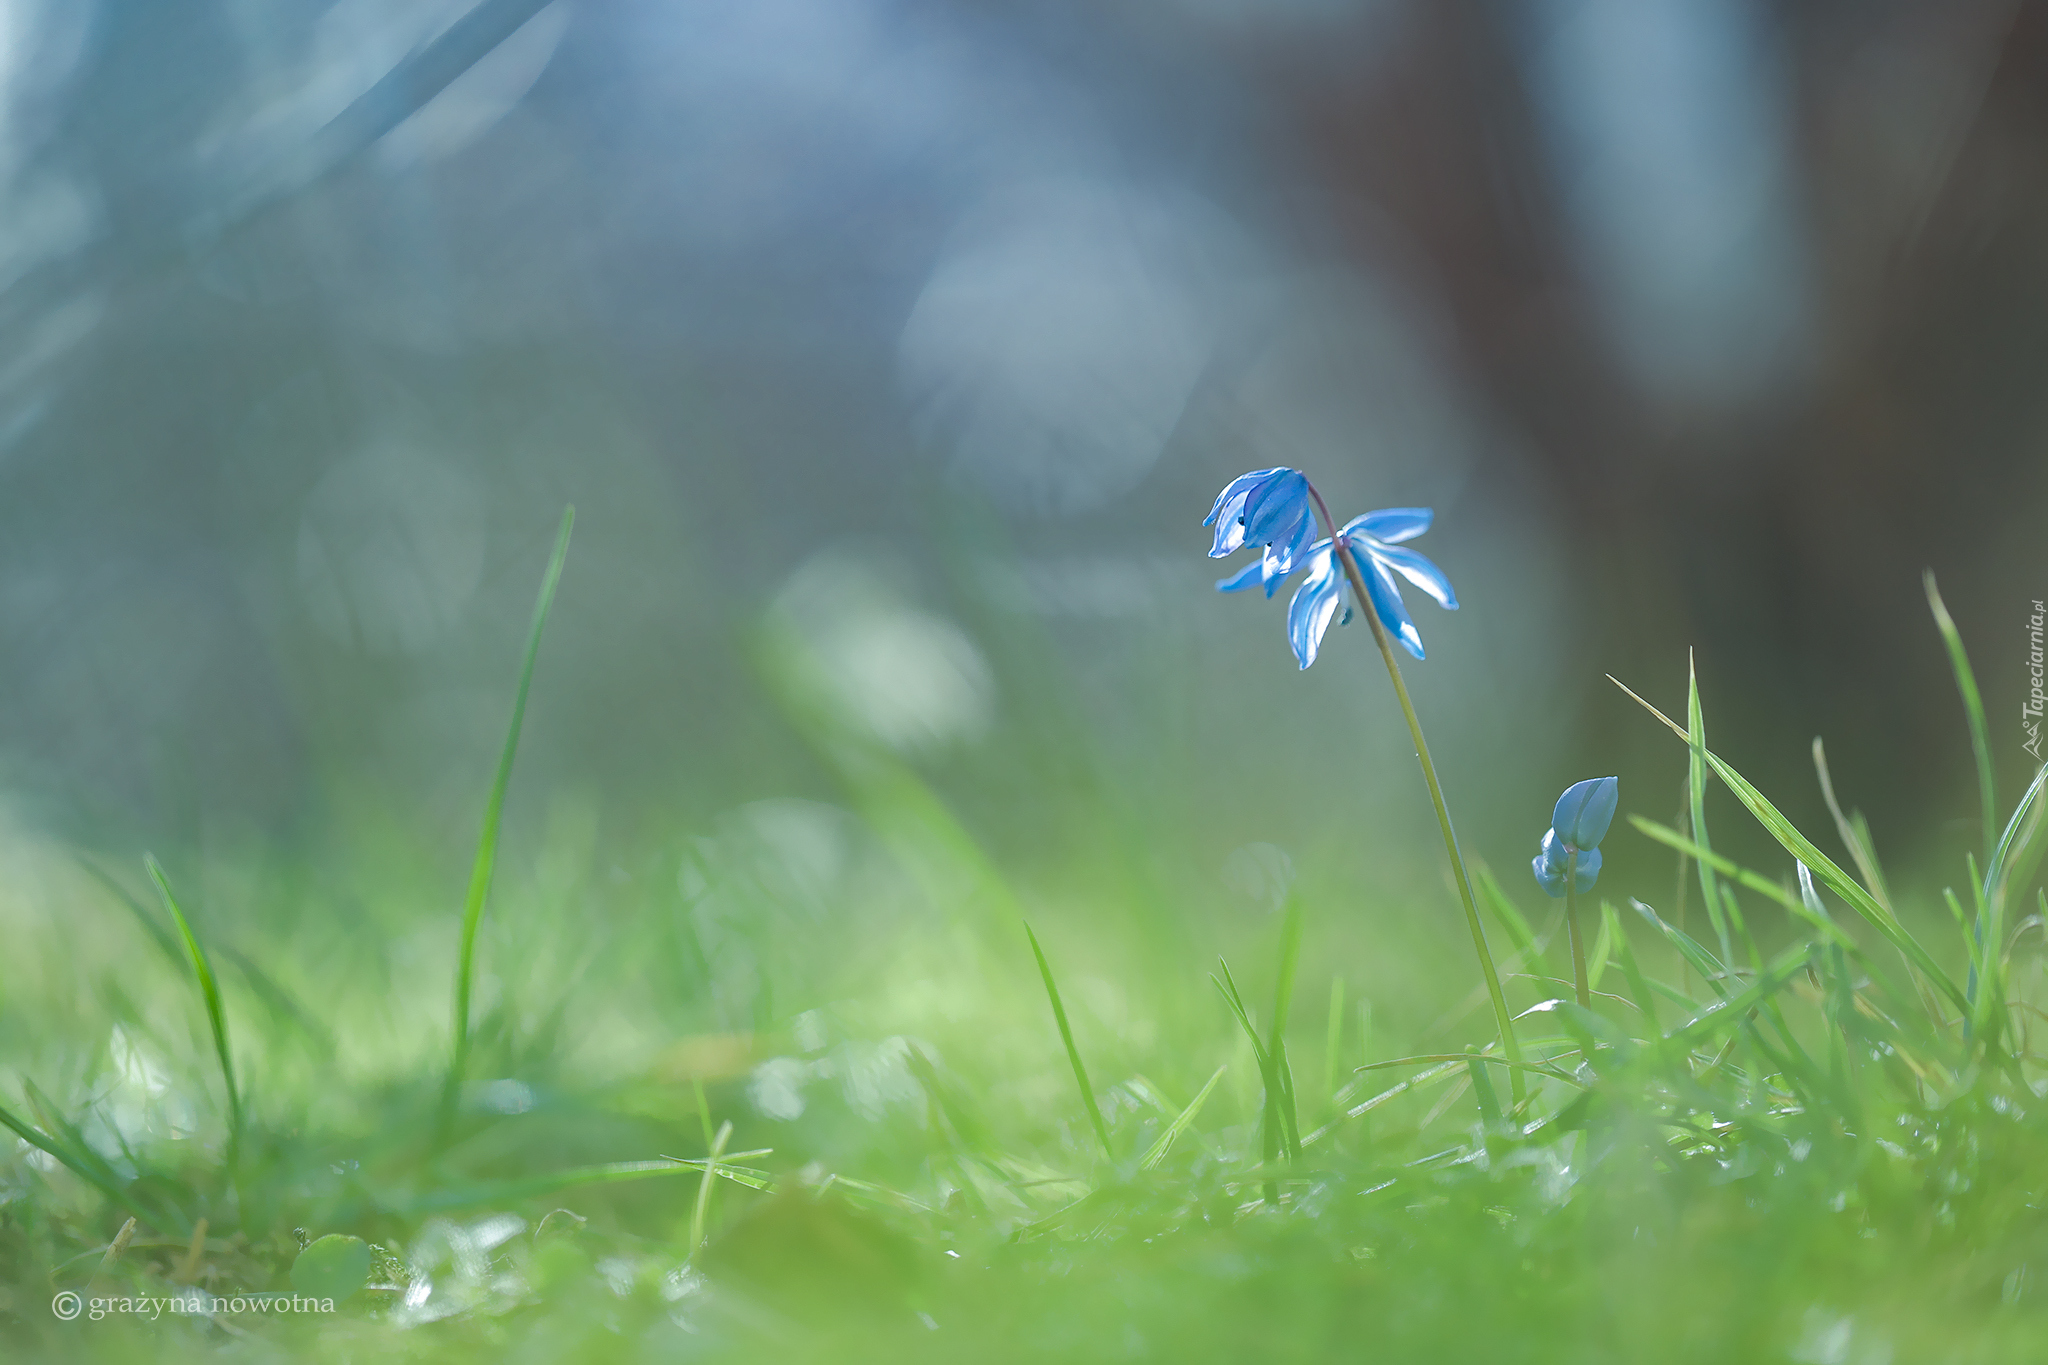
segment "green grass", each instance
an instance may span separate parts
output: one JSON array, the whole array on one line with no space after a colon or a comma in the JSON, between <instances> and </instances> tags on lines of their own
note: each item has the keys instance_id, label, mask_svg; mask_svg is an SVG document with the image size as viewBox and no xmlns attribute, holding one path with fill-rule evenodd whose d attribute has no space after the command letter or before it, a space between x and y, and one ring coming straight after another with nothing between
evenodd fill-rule
<instances>
[{"instance_id":1,"label":"green grass","mask_svg":"<svg viewBox=\"0 0 2048 1365\"><path fill-rule=\"evenodd\" d=\"M499 841L529 682L569 536L566 516L541 592L465 901L455 901L430 829L371 809L339 820L334 855L247 856L174 884L154 861L100 869L35 840L0 850L12 874L0 982L0 1119L17 1140L0 1161L0 1356L10 1360L1182 1360L1986 1362L2048 1358L2048 1060L2035 1051L2047 1004L2040 775L1956 865L1941 903L1901 903L1860 814L1844 814L1818 744L1814 768L1835 829L1818 841L1709 745L1699 682L1688 680L1684 724L1648 709L1690 767L1683 830L1629 811L1613 835L1664 847L1710 911L1701 937L1628 886L1602 881L1585 1008L1556 973L1563 928L1511 879L1475 867L1475 898L1500 929L1522 1056L1505 1056L1469 964L1412 966L1352 934L1359 895L1304 871L1271 918L1223 929L1124 865L1058 882L1007 872L933 783L792 706L846 780L850 811L771 803L704 833L605 846L585 805L549 801L525 840ZM55 1317L58 1293L156 1303L155 1316ZM361 1284L327 1315L274 1312L299 1287ZM1729 857L1735 821L1761 828L1779 853L1750 867ZM162 1306L195 1286L245 1308L214 1320ZM1456 921L1449 889L1390 913ZM1975 694L1959 639L1941 625L1965 699Z\"/></svg>"}]
</instances>

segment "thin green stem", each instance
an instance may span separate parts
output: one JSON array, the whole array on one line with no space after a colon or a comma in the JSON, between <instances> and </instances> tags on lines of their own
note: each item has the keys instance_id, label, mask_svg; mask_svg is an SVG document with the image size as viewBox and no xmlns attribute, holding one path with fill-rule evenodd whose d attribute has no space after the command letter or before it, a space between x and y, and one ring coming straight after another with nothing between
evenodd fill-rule
<instances>
[{"instance_id":1,"label":"thin green stem","mask_svg":"<svg viewBox=\"0 0 2048 1365\"><path fill-rule=\"evenodd\" d=\"M1463 860L1427 743L1384 627L1366 589L1359 567L1318 495L1313 495L1331 535L1332 552L1341 564L1386 665L1414 744L1454 874L1455 881L1494 1010L1503 1048L1511 1062L1523 1061L1495 964L1488 947L1467 868ZM1514 1103L1518 1106L1526 1096L1518 1067L1510 1069Z\"/></svg>"},{"instance_id":2,"label":"thin green stem","mask_svg":"<svg viewBox=\"0 0 2048 1365\"><path fill-rule=\"evenodd\" d=\"M454 1004L454 1035L451 1062L441 1108L439 1138L444 1142L453 1120L469 1057L471 997L476 941L493 874L503 808L519 743L530 685L543 632L568 551L574 518L572 505L564 509L555 546L537 598L508 730L487 804L464 909Z\"/></svg>"},{"instance_id":3,"label":"thin green stem","mask_svg":"<svg viewBox=\"0 0 2048 1365\"><path fill-rule=\"evenodd\" d=\"M231 1169L237 1164L243 1125L242 1103L233 1065L228 1032L220 990L207 953L185 917L162 868L153 855L145 855L145 867L178 931L192 965L212 1034L223 1080L228 1107L228 1163Z\"/></svg>"},{"instance_id":4,"label":"thin green stem","mask_svg":"<svg viewBox=\"0 0 2048 1365\"><path fill-rule=\"evenodd\" d=\"M1048 962L1034 933L1027 922L1024 927L1042 977L1059 1032L1094 1132L1106 1155L1113 1162L1114 1152L1109 1133L1078 1050L1062 1000Z\"/></svg>"},{"instance_id":5,"label":"thin green stem","mask_svg":"<svg viewBox=\"0 0 2048 1365\"><path fill-rule=\"evenodd\" d=\"M712 1194L720 1162L732 1131L732 1122L726 1121L719 1127L710 1144L692 1214L690 1230L690 1256L694 1258L704 1243Z\"/></svg>"},{"instance_id":6,"label":"thin green stem","mask_svg":"<svg viewBox=\"0 0 2048 1365\"><path fill-rule=\"evenodd\" d=\"M1587 965L1577 907L1576 876L1577 850L1573 849L1568 855L1565 882L1566 917L1574 969L1574 980L1577 1003L1582 1007L1590 1009L1590 992Z\"/></svg>"}]
</instances>

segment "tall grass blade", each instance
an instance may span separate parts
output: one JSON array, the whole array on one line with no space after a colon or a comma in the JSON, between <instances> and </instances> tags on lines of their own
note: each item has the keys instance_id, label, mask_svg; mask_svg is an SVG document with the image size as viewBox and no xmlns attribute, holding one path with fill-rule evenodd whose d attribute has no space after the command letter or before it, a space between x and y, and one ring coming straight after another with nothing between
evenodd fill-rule
<instances>
[{"instance_id":1,"label":"tall grass blade","mask_svg":"<svg viewBox=\"0 0 2048 1365\"><path fill-rule=\"evenodd\" d=\"M1603 901L1601 907L1604 927L1611 936L1615 946L1615 955L1629 984L1632 996L1650 1031L1655 1032L1660 1028L1654 994L1633 953L1630 938L1617 910L1611 903Z\"/></svg>"},{"instance_id":2,"label":"tall grass blade","mask_svg":"<svg viewBox=\"0 0 2048 1365\"><path fill-rule=\"evenodd\" d=\"M1816 735L1812 745L1812 755L1822 793L1839 835L1873 897L1889 909L1891 905L1888 889L1865 823L1859 811L1845 817L1834 789L1822 738Z\"/></svg>"},{"instance_id":3,"label":"tall grass blade","mask_svg":"<svg viewBox=\"0 0 2048 1365\"><path fill-rule=\"evenodd\" d=\"M1262 1164L1270 1167L1280 1154L1284 1141L1284 1122L1281 1116L1282 1088L1272 1053L1261 1038L1225 961L1219 958L1220 976L1212 974L1211 979L1232 1011L1251 1047L1262 1082L1261 1120L1260 1130ZM1277 1186L1269 1183L1266 1190L1269 1201L1277 1198Z\"/></svg>"},{"instance_id":4,"label":"tall grass blade","mask_svg":"<svg viewBox=\"0 0 2048 1365\"><path fill-rule=\"evenodd\" d=\"M1323 1085L1321 1091L1324 1101L1336 1093L1344 1026L1345 983L1341 975L1332 977L1330 1001L1326 1026Z\"/></svg>"},{"instance_id":5,"label":"tall grass blade","mask_svg":"<svg viewBox=\"0 0 2048 1365\"><path fill-rule=\"evenodd\" d=\"M231 1153L238 1149L242 1130L242 1109L231 1056L228 1032L218 985L206 953L184 915L158 861L152 855L145 855L145 865L165 907L175 924L195 973L212 1034L226 1092L229 1114L229 1149Z\"/></svg>"},{"instance_id":6,"label":"tall grass blade","mask_svg":"<svg viewBox=\"0 0 2048 1365\"><path fill-rule=\"evenodd\" d=\"M1490 1134L1500 1131L1505 1125L1498 1096L1480 1058L1468 1047L1467 1069L1469 1081L1481 1116L1483 1131Z\"/></svg>"},{"instance_id":7,"label":"tall grass blade","mask_svg":"<svg viewBox=\"0 0 2048 1365\"><path fill-rule=\"evenodd\" d=\"M1139 1170L1155 1169L1163 1160L1176 1140L1196 1118L1228 1068L1220 1065L1190 1102L1170 1123L1139 1161Z\"/></svg>"},{"instance_id":8,"label":"tall grass blade","mask_svg":"<svg viewBox=\"0 0 2048 1365\"><path fill-rule=\"evenodd\" d=\"M1034 933L1027 923L1024 927L1036 960L1069 1061L1094 1131L1106 1155L1114 1162L1114 1153L1108 1131L1079 1052L1050 966Z\"/></svg>"},{"instance_id":9,"label":"tall grass blade","mask_svg":"<svg viewBox=\"0 0 2048 1365\"><path fill-rule=\"evenodd\" d=\"M1281 1123L1283 1152L1291 1163L1299 1158L1298 1110L1291 1069L1286 1058L1285 1025L1290 1012L1303 926L1303 917L1299 899L1290 896L1282 933L1282 956L1277 978L1267 1051L1276 1089L1276 1111Z\"/></svg>"},{"instance_id":10,"label":"tall grass blade","mask_svg":"<svg viewBox=\"0 0 2048 1365\"><path fill-rule=\"evenodd\" d=\"M1965 711L1979 782L1983 830L1983 854L1988 864L1993 855L1998 829L1995 779L1985 714L1979 690L1960 635L1939 593L1933 572L1928 570L1923 573L1923 585L1936 625L1945 645Z\"/></svg>"},{"instance_id":11,"label":"tall grass blade","mask_svg":"<svg viewBox=\"0 0 2048 1365\"><path fill-rule=\"evenodd\" d=\"M1220 977L1212 973L1210 978L1232 1011L1253 1050L1255 1060L1263 1073L1267 1063L1266 1047L1244 1004L1226 962L1219 958Z\"/></svg>"},{"instance_id":12,"label":"tall grass blade","mask_svg":"<svg viewBox=\"0 0 2048 1365\"><path fill-rule=\"evenodd\" d=\"M1688 739L1689 751L1688 788L1690 803L1690 830L1693 841L1700 849L1712 851L1705 813L1705 783L1707 768L1703 717L1693 656L1688 652ZM1712 868L1705 859L1696 859L1699 881L1710 922L1716 934L1722 960L1731 963L1733 958L1727 923L1719 897Z\"/></svg>"},{"instance_id":13,"label":"tall grass blade","mask_svg":"<svg viewBox=\"0 0 2048 1365\"><path fill-rule=\"evenodd\" d=\"M1913 966L1957 1006L1967 1011L1970 1006L1964 992L1941 968L1918 940L1901 924L1893 913L1807 839L1786 817L1731 766L1710 751L1703 752L1708 764L1764 828L1797 860L1807 865L1817 878L1904 953ZM1611 680L1683 740L1691 741L1688 732L1663 713L1610 675Z\"/></svg>"},{"instance_id":14,"label":"tall grass blade","mask_svg":"<svg viewBox=\"0 0 2048 1365\"><path fill-rule=\"evenodd\" d=\"M1531 925L1506 894L1486 864L1480 863L1477 868L1477 885L1483 899L1507 933L1511 942L1526 964L1539 974L1548 974L1549 968Z\"/></svg>"},{"instance_id":15,"label":"tall grass blade","mask_svg":"<svg viewBox=\"0 0 2048 1365\"><path fill-rule=\"evenodd\" d=\"M2046 845L2038 836L2048 804L2043 801L2044 789L2048 789L2048 765L2044 765L2030 783L1998 840L1981 882L1982 893L1986 902L2002 902L2007 891L2016 885L2024 888Z\"/></svg>"},{"instance_id":16,"label":"tall grass blade","mask_svg":"<svg viewBox=\"0 0 2048 1365\"><path fill-rule=\"evenodd\" d=\"M536 603L508 730L486 806L481 834L465 903L454 1001L454 1043L442 1110L442 1132L445 1137L464 1080L470 1045L470 1012L476 941L494 870L503 807L522 730L524 714L540 643L569 547L574 521L574 507L564 509L556 541Z\"/></svg>"},{"instance_id":17,"label":"tall grass blade","mask_svg":"<svg viewBox=\"0 0 2048 1365\"><path fill-rule=\"evenodd\" d=\"M693 1258L704 1243L712 1192L726 1144L732 1134L732 1125L729 1120L722 1123L700 1168L702 1172L692 1214L689 1239L690 1253ZM677 1165L693 1165L697 1163L679 1163Z\"/></svg>"}]
</instances>

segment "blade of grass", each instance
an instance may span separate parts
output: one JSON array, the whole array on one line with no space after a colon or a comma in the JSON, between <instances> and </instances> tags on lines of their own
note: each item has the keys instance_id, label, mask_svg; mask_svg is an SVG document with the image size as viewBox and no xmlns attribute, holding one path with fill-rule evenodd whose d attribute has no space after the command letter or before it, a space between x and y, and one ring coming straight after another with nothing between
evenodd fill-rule
<instances>
[{"instance_id":1,"label":"blade of grass","mask_svg":"<svg viewBox=\"0 0 2048 1365\"><path fill-rule=\"evenodd\" d=\"M720 1125L707 1156L698 1167L702 1172L699 1187L692 1214L689 1239L690 1254L693 1258L704 1244L712 1191L725 1146L732 1133L732 1123L728 1120ZM679 1162L681 1166L696 1164Z\"/></svg>"},{"instance_id":2,"label":"blade of grass","mask_svg":"<svg viewBox=\"0 0 2048 1365\"><path fill-rule=\"evenodd\" d=\"M1675 831L1636 815L1628 817L1636 828L1647 836L1699 861L1711 864L1722 877L1758 892L1805 921L1834 943L1852 952L1861 952L1854 939L1825 915L1815 915L1801 899L1788 893L1783 886L1722 856L1702 848Z\"/></svg>"},{"instance_id":3,"label":"blade of grass","mask_svg":"<svg viewBox=\"0 0 2048 1365\"><path fill-rule=\"evenodd\" d=\"M1688 717L1690 828L1693 841L1700 849L1712 850L1705 813L1705 778L1707 770L1703 717L1693 656L1688 652ZM1715 931L1723 962L1733 962L1732 948L1712 869L1706 861L1695 859L1701 890L1711 924Z\"/></svg>"},{"instance_id":4,"label":"blade of grass","mask_svg":"<svg viewBox=\"0 0 2048 1365\"><path fill-rule=\"evenodd\" d=\"M156 1217L138 1203L121 1187L103 1176L89 1163L55 1139L37 1129L4 1107L0 1105L0 1122L23 1141L42 1151L133 1214L142 1217Z\"/></svg>"},{"instance_id":5,"label":"blade of grass","mask_svg":"<svg viewBox=\"0 0 2048 1365\"><path fill-rule=\"evenodd\" d=\"M2044 842L2038 838L2044 809L2043 792L2048 786L2048 765L2044 765L2032 780L1999 837L1990 862L1986 867L1980 884L1985 902L2001 902L2016 878L2023 885L2040 856Z\"/></svg>"},{"instance_id":6,"label":"blade of grass","mask_svg":"<svg viewBox=\"0 0 2048 1365\"><path fill-rule=\"evenodd\" d=\"M1465 1065L1466 1058L1458 1055L1414 1076L1406 1079L1360 1103L1345 1110L1336 1117L1303 1138L1303 1147L1312 1145L1332 1132L1347 1120L1360 1117L1410 1091L1446 1078ZM1348 1102L1349 1093L1339 1102ZM1352 1093L1356 1094L1354 1087L1346 1087ZM1369 1072L1372 1067L1360 1068Z\"/></svg>"},{"instance_id":7,"label":"blade of grass","mask_svg":"<svg viewBox=\"0 0 2048 1365\"><path fill-rule=\"evenodd\" d=\"M493 875L504 803L522 730L524 714L542 635L568 552L574 521L574 507L566 506L536 603L506 738L487 801L480 838L465 901L454 1002L454 1041L440 1124L440 1137L445 1141L465 1075L470 1047L470 1009L477 934Z\"/></svg>"},{"instance_id":8,"label":"blade of grass","mask_svg":"<svg viewBox=\"0 0 2048 1365\"><path fill-rule=\"evenodd\" d=\"M153 855L145 855L145 866L156 887L165 908L173 919L195 973L210 1027L226 1092L229 1114L229 1165L234 1165L234 1154L238 1151L242 1130L242 1109L231 1056L228 1032L218 985L207 955L178 904L165 873Z\"/></svg>"},{"instance_id":9,"label":"blade of grass","mask_svg":"<svg viewBox=\"0 0 2048 1365\"><path fill-rule=\"evenodd\" d=\"M1989 864L1997 839L1996 786L1986 720L1980 693L1960 635L1938 591L1932 569L1923 573L1923 585L1935 623L1946 648L1964 708L1978 776L1982 813L1984 857Z\"/></svg>"},{"instance_id":10,"label":"blade of grass","mask_svg":"<svg viewBox=\"0 0 2048 1365\"><path fill-rule=\"evenodd\" d=\"M1711 858L1722 876L1739 882L1774 900L1819 933L1832 951L1841 952L1859 963L1874 986L1890 1000L1903 1004L1918 1001L1925 1007L1931 1003L1923 981L1908 962L1912 988L1910 995L1869 953L1818 907L1818 898L1794 897L1782 886L1719 855L1706 853L1676 832L1631 815L1640 832L1673 847L1686 856ZM1934 1037L1921 1030L1909 1031L1893 1020L1886 1025L1898 1035L1894 1042L1900 1046L1927 1047ZM1804 864L1795 863L1803 882L1811 882L1811 873ZM1939 1020L1930 1010L1927 1018Z\"/></svg>"},{"instance_id":11,"label":"blade of grass","mask_svg":"<svg viewBox=\"0 0 2048 1365\"><path fill-rule=\"evenodd\" d=\"M1219 958L1219 967L1222 975L1211 974L1210 979L1231 1009L1252 1048L1255 1060L1263 1073L1268 1061L1264 1043L1244 1004L1226 962Z\"/></svg>"},{"instance_id":12,"label":"blade of grass","mask_svg":"<svg viewBox=\"0 0 2048 1365\"><path fill-rule=\"evenodd\" d=\"M1482 1131L1490 1135L1506 1127L1498 1097L1481 1061L1468 1046L1467 1065L1468 1079L1481 1115Z\"/></svg>"},{"instance_id":13,"label":"blade of grass","mask_svg":"<svg viewBox=\"0 0 2048 1365\"><path fill-rule=\"evenodd\" d=\"M1613 915L1603 904L1600 928L1595 937L1593 947L1587 961L1587 982L1589 991L1597 990L1613 953Z\"/></svg>"},{"instance_id":14,"label":"blade of grass","mask_svg":"<svg viewBox=\"0 0 2048 1365\"><path fill-rule=\"evenodd\" d=\"M1867 822L1860 810L1853 810L1845 817L1835 793L1822 739L1816 735L1812 748L1816 771L1824 799L1841 838L1873 898L1889 912L1896 913ZM1942 1013L1927 984L1909 958L1901 950L1900 957L1921 1008L1928 1018L1940 1020Z\"/></svg>"},{"instance_id":15,"label":"blade of grass","mask_svg":"<svg viewBox=\"0 0 2048 1365\"><path fill-rule=\"evenodd\" d=\"M1283 1142L1283 1122L1280 1114L1281 1094L1274 1058L1262 1040L1225 961L1219 957L1220 977L1211 973L1211 979L1232 1011L1249 1043L1261 1080L1260 1138L1262 1168L1271 1167L1279 1156ZM1277 1186L1269 1182L1265 1191L1269 1201L1277 1199Z\"/></svg>"},{"instance_id":16,"label":"blade of grass","mask_svg":"<svg viewBox=\"0 0 2048 1365\"><path fill-rule=\"evenodd\" d=\"M1812 755L1823 797L1843 842L1872 896L1889 909L1891 905L1888 889L1865 823L1858 811L1853 819L1844 815L1835 793L1822 738L1816 735L1812 745Z\"/></svg>"},{"instance_id":17,"label":"blade of grass","mask_svg":"<svg viewBox=\"0 0 2048 1365\"><path fill-rule=\"evenodd\" d=\"M1922 944L1899 922L1894 914L1807 839L1787 818L1739 773L1711 751L1704 752L1707 763L1772 837L1898 948L1930 982L1961 1009L1970 1007L1964 991L1944 972ZM1613 682L1683 740L1690 741L1689 733L1636 693L1609 675Z\"/></svg>"},{"instance_id":18,"label":"blade of grass","mask_svg":"<svg viewBox=\"0 0 2048 1365\"><path fill-rule=\"evenodd\" d=\"M88 1139L78 1124L67 1117L53 1099L40 1089L32 1079L23 1076L22 1089L36 1119L45 1131L67 1146L78 1162L95 1170L104 1182L120 1185L128 1183ZM128 1152L123 1140L124 1154L132 1158L132 1152Z\"/></svg>"},{"instance_id":19,"label":"blade of grass","mask_svg":"<svg viewBox=\"0 0 2048 1365\"><path fill-rule=\"evenodd\" d=\"M1275 988L1275 998L1267 1051L1276 1089L1276 1115L1280 1121L1283 1153L1291 1163L1299 1158L1298 1112L1291 1070L1287 1060L1285 1040L1285 1024L1290 1012L1303 926L1303 915L1299 898L1289 896L1282 933L1282 955Z\"/></svg>"},{"instance_id":20,"label":"blade of grass","mask_svg":"<svg viewBox=\"0 0 2048 1365\"><path fill-rule=\"evenodd\" d=\"M1699 973L1718 998L1726 999L1728 993L1726 981L1729 977L1728 969L1718 959L1689 936L1661 919L1652 908L1642 901L1631 898L1630 905L1658 930L1694 971Z\"/></svg>"},{"instance_id":21,"label":"blade of grass","mask_svg":"<svg viewBox=\"0 0 2048 1365\"><path fill-rule=\"evenodd\" d=\"M1410 1065L1434 1065L1446 1063L1486 1063L1530 1072L1584 1087L1586 1082L1548 1061L1516 1061L1479 1050L1473 1050L1462 1054L1424 1054L1363 1065L1355 1069L1360 1074ZM1532 1048L1539 1045L1536 1040L1525 1040L1525 1046Z\"/></svg>"},{"instance_id":22,"label":"blade of grass","mask_svg":"<svg viewBox=\"0 0 2048 1365\"><path fill-rule=\"evenodd\" d=\"M1663 1037L1665 1044L1678 1050L1690 1050L1716 1035L1724 1028L1738 1026L1749 1013L1775 994L1806 968L1811 952L1810 945L1801 943L1784 950L1747 987L1724 1000L1715 1002L1693 1018L1679 1025Z\"/></svg>"},{"instance_id":23,"label":"blade of grass","mask_svg":"<svg viewBox=\"0 0 2048 1365\"><path fill-rule=\"evenodd\" d=\"M1633 997L1648 1027L1654 1032L1660 1029L1654 995L1633 954L1630 938L1617 910L1610 903L1603 901L1601 906L1604 925L1613 938L1617 958L1629 983Z\"/></svg>"},{"instance_id":24,"label":"blade of grass","mask_svg":"<svg viewBox=\"0 0 2048 1365\"><path fill-rule=\"evenodd\" d=\"M1533 965L1538 971L1548 973L1548 968L1529 922L1507 896L1491 872L1490 867L1482 862L1477 865L1477 882L1482 898L1506 932L1515 950L1521 954L1525 963Z\"/></svg>"},{"instance_id":25,"label":"blade of grass","mask_svg":"<svg viewBox=\"0 0 2048 1365\"><path fill-rule=\"evenodd\" d=\"M1345 982L1340 974L1332 977L1329 1009L1327 1018L1323 1084L1321 1090L1325 1102L1336 1093L1344 1026Z\"/></svg>"},{"instance_id":26,"label":"blade of grass","mask_svg":"<svg viewBox=\"0 0 2048 1365\"><path fill-rule=\"evenodd\" d=\"M1094 1094L1078 1049L1050 966L1034 933L1027 922L1024 927L1036 960L1069 1061L1094 1131L1107 1157L1114 1162L1114 1153L1107 1128Z\"/></svg>"},{"instance_id":27,"label":"blade of grass","mask_svg":"<svg viewBox=\"0 0 2048 1365\"><path fill-rule=\"evenodd\" d=\"M1186 1107L1176 1116L1139 1161L1139 1170L1155 1169L1164 1159L1175 1141L1197 1116L1228 1068L1220 1065Z\"/></svg>"}]
</instances>

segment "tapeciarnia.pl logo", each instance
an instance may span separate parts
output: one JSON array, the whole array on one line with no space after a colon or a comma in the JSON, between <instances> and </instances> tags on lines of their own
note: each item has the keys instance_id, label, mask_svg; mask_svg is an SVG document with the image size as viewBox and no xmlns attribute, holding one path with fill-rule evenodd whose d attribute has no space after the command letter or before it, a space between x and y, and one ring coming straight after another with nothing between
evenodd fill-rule
<instances>
[{"instance_id":1,"label":"tapeciarnia.pl logo","mask_svg":"<svg viewBox=\"0 0 2048 1365\"><path fill-rule=\"evenodd\" d=\"M2030 689L2023 706L2023 725L2027 738L2023 747L2037 762L2041 760L2041 728L2044 710L2044 702L2048 702L2048 696L2044 696L2044 620L2048 620L2048 605L2037 599L2032 602L2033 611L2029 621L2029 649L2027 663L2030 679Z\"/></svg>"}]
</instances>

